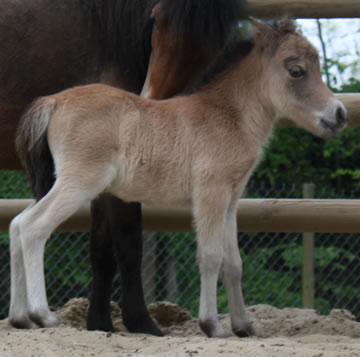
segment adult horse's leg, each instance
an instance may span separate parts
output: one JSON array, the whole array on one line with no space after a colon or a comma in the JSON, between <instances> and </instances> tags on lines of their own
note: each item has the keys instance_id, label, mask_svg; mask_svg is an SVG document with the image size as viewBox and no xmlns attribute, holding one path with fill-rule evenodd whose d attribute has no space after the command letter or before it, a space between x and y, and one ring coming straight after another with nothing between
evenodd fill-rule
<instances>
[{"instance_id":1,"label":"adult horse's leg","mask_svg":"<svg viewBox=\"0 0 360 357\"><path fill-rule=\"evenodd\" d=\"M91 207L91 212L92 220L90 242L90 257L92 269L93 284L92 289L92 295L87 320L87 326L88 330L92 330L113 331L110 306L112 282L117 267L116 260L114 255L112 238L107 215L107 200L104 194L92 202Z\"/></svg>"},{"instance_id":2,"label":"adult horse's leg","mask_svg":"<svg viewBox=\"0 0 360 357\"><path fill-rule=\"evenodd\" d=\"M142 251L142 238L141 205L137 203L126 203L109 195L104 195L100 198L101 206L96 208L99 203L99 199L94 204L92 215L93 220L104 220L107 224L102 226L93 223L90 248L93 270L93 294L88 317L88 329L112 330L110 311L110 299L111 283L115 267L115 257L110 253L115 251L120 270L122 282L122 307L124 324L130 332L141 333L147 333L159 336L163 335L150 316L145 303L142 285L141 269ZM101 315L100 319L96 318Z\"/></svg>"}]
</instances>

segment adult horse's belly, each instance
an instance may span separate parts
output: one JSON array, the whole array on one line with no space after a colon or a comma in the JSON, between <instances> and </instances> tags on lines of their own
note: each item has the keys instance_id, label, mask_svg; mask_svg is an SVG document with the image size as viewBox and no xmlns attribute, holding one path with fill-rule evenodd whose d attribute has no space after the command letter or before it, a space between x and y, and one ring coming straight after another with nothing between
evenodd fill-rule
<instances>
[{"instance_id":1,"label":"adult horse's belly","mask_svg":"<svg viewBox=\"0 0 360 357\"><path fill-rule=\"evenodd\" d=\"M20 163L15 151L15 139L16 129L21 116L27 105L37 97L51 94L75 85L97 82L100 78L101 70L99 64L97 44L89 34L88 19L79 0L63 0L60 7L56 1L44 0L31 1L27 0L7 1L0 1L0 117L0 169L21 169Z\"/></svg>"},{"instance_id":2,"label":"adult horse's belly","mask_svg":"<svg viewBox=\"0 0 360 357\"><path fill-rule=\"evenodd\" d=\"M3 97L0 96L0 170L4 170L21 169L21 164L15 149L15 138L17 125L21 114L25 107L20 105L17 107L12 107L5 103Z\"/></svg>"}]
</instances>

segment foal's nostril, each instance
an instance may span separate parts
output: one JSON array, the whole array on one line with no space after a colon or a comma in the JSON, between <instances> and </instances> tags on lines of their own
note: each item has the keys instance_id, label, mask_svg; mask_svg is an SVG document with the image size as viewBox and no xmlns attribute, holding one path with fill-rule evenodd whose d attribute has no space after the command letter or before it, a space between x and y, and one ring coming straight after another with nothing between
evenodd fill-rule
<instances>
[{"instance_id":1,"label":"foal's nostril","mask_svg":"<svg viewBox=\"0 0 360 357\"><path fill-rule=\"evenodd\" d=\"M346 112L340 105L336 111L336 119L338 124L342 124L346 122L347 118Z\"/></svg>"}]
</instances>

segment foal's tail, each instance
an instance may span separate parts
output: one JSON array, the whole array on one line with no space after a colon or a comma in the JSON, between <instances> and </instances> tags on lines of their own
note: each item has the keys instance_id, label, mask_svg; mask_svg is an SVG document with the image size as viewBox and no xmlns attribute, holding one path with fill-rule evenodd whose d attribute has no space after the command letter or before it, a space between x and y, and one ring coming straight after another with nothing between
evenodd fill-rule
<instances>
[{"instance_id":1,"label":"foal's tail","mask_svg":"<svg viewBox=\"0 0 360 357\"><path fill-rule=\"evenodd\" d=\"M47 130L50 118L56 106L56 100L52 97L42 97L33 102L22 117L16 135L16 148L27 177L31 184L32 190L36 200L39 200L46 195L53 185L55 180L54 163L53 158L48 145Z\"/></svg>"}]
</instances>

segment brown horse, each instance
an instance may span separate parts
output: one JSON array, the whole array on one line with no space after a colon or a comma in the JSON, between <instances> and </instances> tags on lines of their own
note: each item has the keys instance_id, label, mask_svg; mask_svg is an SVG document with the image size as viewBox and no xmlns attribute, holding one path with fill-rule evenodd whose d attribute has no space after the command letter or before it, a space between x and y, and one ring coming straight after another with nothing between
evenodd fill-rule
<instances>
[{"instance_id":1,"label":"brown horse","mask_svg":"<svg viewBox=\"0 0 360 357\"><path fill-rule=\"evenodd\" d=\"M140 94L148 68L151 46L151 36L154 20L150 15L155 5L154 15L158 20L155 27L157 39L154 50L159 56L162 64L153 71L151 66L156 66L157 60L153 61L148 73L151 77L147 83L151 83L151 98L163 99L183 90L199 70L223 45L230 31L246 13L244 0L61 0L19 0L15 1L5 0L0 3L0 124L0 162L3 169L21 169L14 147L14 138L18 121L26 106L36 97L51 94L72 86L98 82L102 82ZM93 270L93 290L88 320L88 329L112 330L110 311L111 282L118 263L122 277L122 303L124 323L131 332L143 332L161 335L160 331L150 318L144 302L141 278L141 206L137 203L125 203L109 195L102 195L92 204L91 259ZM201 56L201 61L188 60L204 50L209 57ZM53 172L43 173L52 176ZM119 221L119 215L125 218Z\"/></svg>"},{"instance_id":2,"label":"brown horse","mask_svg":"<svg viewBox=\"0 0 360 357\"><path fill-rule=\"evenodd\" d=\"M35 101L24 116L18 132L17 147L25 167L33 182L43 183L50 176L40 177L36 171L41 167L46 167L40 173L55 168L56 180L49 193L46 184L42 194L38 190L38 198L43 197L13 220L10 227L12 274L10 320L13 324L28 327L57 325L57 319L48 308L43 270L43 257L45 243L54 229L83 205L105 191L128 202L134 201L152 205L192 205L198 243L198 255L201 277L201 290L199 320L202 329L209 337L221 337L226 335L217 317L216 288L220 270L227 290L233 331L239 336L252 335L254 331L247 317L241 287L242 265L237 244L236 214L238 202L250 176L260 159L277 119L286 117L319 137L330 137L345 127L347 119L345 107L322 82L318 54L308 41L297 32L294 22L286 20L270 26L254 21L255 42L237 41L229 45L220 62L215 65L209 80L193 94L163 101L148 100L118 89L100 84L74 88Z\"/></svg>"}]
</instances>

